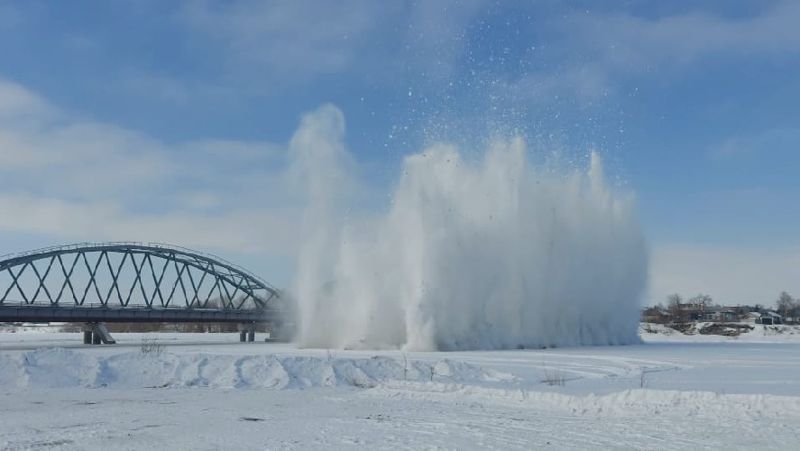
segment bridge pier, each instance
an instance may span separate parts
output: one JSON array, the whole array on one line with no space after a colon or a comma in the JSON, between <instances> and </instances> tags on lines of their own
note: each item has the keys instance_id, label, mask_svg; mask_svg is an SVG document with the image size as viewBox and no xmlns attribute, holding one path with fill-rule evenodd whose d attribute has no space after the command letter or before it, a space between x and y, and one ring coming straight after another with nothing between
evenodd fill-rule
<instances>
[{"instance_id":1,"label":"bridge pier","mask_svg":"<svg viewBox=\"0 0 800 451\"><path fill-rule=\"evenodd\" d=\"M92 322L90 323L86 323L83 330L83 344L89 344L98 345L102 343L109 344L115 344L116 342L110 334L105 324L103 323L96 323Z\"/></svg>"},{"instance_id":2,"label":"bridge pier","mask_svg":"<svg viewBox=\"0 0 800 451\"><path fill-rule=\"evenodd\" d=\"M239 326L240 333L240 337L239 335L240 342L255 342L255 332L256 324L244 324Z\"/></svg>"}]
</instances>

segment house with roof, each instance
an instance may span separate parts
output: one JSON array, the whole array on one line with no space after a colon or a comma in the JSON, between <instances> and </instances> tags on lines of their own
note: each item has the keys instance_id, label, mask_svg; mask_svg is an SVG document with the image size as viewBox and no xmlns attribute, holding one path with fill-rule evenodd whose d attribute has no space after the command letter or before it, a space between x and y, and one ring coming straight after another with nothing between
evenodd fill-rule
<instances>
[{"instance_id":1,"label":"house with roof","mask_svg":"<svg viewBox=\"0 0 800 451\"><path fill-rule=\"evenodd\" d=\"M760 324L759 322L761 317L761 313L756 311L749 311L751 312L744 313L741 317L740 321L747 323L756 324Z\"/></svg>"},{"instance_id":2,"label":"house with roof","mask_svg":"<svg viewBox=\"0 0 800 451\"><path fill-rule=\"evenodd\" d=\"M756 320L755 324L770 325L779 325L783 324L783 316L774 311L769 310L761 311L761 316Z\"/></svg>"}]
</instances>

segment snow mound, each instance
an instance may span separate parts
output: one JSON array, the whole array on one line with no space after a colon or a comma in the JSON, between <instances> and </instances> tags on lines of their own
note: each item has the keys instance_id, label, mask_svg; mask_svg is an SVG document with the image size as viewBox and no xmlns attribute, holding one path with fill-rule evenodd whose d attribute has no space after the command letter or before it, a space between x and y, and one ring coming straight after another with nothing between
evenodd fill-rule
<instances>
[{"instance_id":1,"label":"snow mound","mask_svg":"<svg viewBox=\"0 0 800 451\"><path fill-rule=\"evenodd\" d=\"M349 387L370 388L388 381L442 381L461 384L486 384L514 382L517 378L513 375L493 370L487 370L471 364L444 359L431 363L377 356L370 358L331 358L264 355L238 356L206 354L179 355L168 353L147 354L138 352L130 352L112 355L95 355L63 349L45 348L13 356L0 354L0 386L24 388L106 387L119 388L180 387L299 389L315 387Z\"/></svg>"},{"instance_id":2,"label":"snow mound","mask_svg":"<svg viewBox=\"0 0 800 451\"><path fill-rule=\"evenodd\" d=\"M85 386L92 383L96 374L100 371L100 363L90 355L79 353L60 348L45 348L22 355L21 361L17 363L24 376L22 379L30 386L46 388L56 388L68 386Z\"/></svg>"},{"instance_id":3,"label":"snow mound","mask_svg":"<svg viewBox=\"0 0 800 451\"><path fill-rule=\"evenodd\" d=\"M651 323L640 323L639 330L639 336L645 336L649 334L653 334L672 335L679 334L680 332L663 324Z\"/></svg>"}]
</instances>

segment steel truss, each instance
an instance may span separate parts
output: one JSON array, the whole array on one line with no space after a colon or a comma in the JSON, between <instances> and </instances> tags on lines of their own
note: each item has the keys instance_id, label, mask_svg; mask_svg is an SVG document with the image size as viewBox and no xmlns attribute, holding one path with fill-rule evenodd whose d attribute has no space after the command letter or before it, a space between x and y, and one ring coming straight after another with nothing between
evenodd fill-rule
<instances>
[{"instance_id":1,"label":"steel truss","mask_svg":"<svg viewBox=\"0 0 800 451\"><path fill-rule=\"evenodd\" d=\"M42 307L68 308L72 310L90 308L112 309L121 318L130 316L135 311L140 312L138 317L162 317L147 311L171 309L204 310L191 315L172 315L176 317L205 318L209 321L223 318L249 318L274 309L279 294L276 289L248 271L218 257L175 246L151 243L84 243L76 245L54 247L13 255L0 257L0 273L6 282L0 285L0 308L11 308L13 303L16 311L33 306L43 313ZM131 313L122 313L127 308Z\"/></svg>"}]
</instances>

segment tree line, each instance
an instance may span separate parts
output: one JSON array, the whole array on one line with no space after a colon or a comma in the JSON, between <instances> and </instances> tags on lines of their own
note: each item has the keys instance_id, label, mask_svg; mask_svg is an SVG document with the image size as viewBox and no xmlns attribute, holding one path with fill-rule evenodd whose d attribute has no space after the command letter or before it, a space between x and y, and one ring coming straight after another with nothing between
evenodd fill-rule
<instances>
[{"instance_id":1,"label":"tree line","mask_svg":"<svg viewBox=\"0 0 800 451\"><path fill-rule=\"evenodd\" d=\"M691 306L710 307L715 305L712 296L705 294L700 294L686 299L678 293L674 293L667 296L666 301L666 306L662 303L657 304L656 307L666 311L675 313L679 311L685 306ZM781 292L774 305L774 310L783 316L792 316L794 312L800 308L800 298L794 298L787 291ZM768 309L761 304L756 304L752 307L757 311Z\"/></svg>"},{"instance_id":2,"label":"tree line","mask_svg":"<svg viewBox=\"0 0 800 451\"><path fill-rule=\"evenodd\" d=\"M774 312L781 316L777 319L773 318L772 321L787 322L791 324L800 322L800 299L792 297L787 291L780 293L772 309L760 304L750 305L722 306L716 305L712 296L705 294L700 294L686 299L679 294L675 293L666 297L666 304L660 303L655 306L642 309L642 320L646 322L666 323L670 322L709 321L719 321L728 322L741 320L747 317L749 313L758 313L762 315Z\"/></svg>"}]
</instances>

